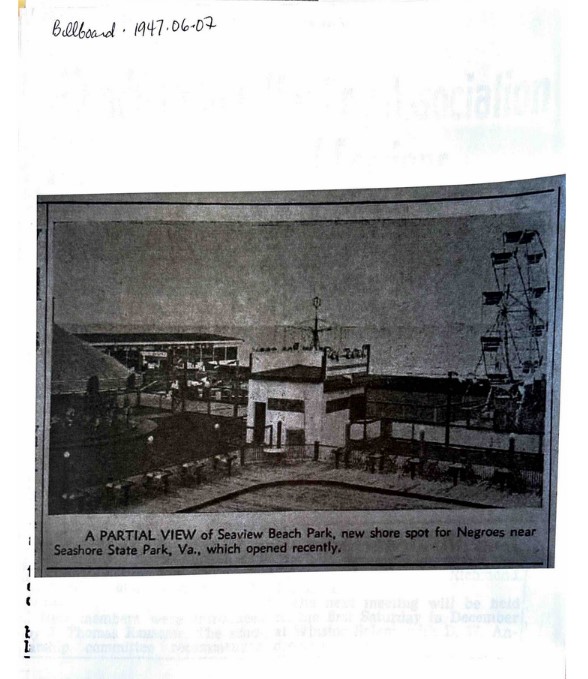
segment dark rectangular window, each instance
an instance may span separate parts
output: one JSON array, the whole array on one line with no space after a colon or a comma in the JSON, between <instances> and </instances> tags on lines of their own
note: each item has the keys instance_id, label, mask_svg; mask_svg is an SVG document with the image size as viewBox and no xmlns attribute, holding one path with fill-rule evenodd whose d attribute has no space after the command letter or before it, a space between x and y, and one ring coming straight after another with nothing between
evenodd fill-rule
<instances>
[{"instance_id":1,"label":"dark rectangular window","mask_svg":"<svg viewBox=\"0 0 588 679\"><path fill-rule=\"evenodd\" d=\"M350 405L350 397L344 397L342 398L334 399L327 401L326 406L326 413L330 413L338 411L345 410L349 409Z\"/></svg>"},{"instance_id":2,"label":"dark rectangular window","mask_svg":"<svg viewBox=\"0 0 588 679\"><path fill-rule=\"evenodd\" d=\"M213 348L213 361L224 361L226 356L226 349L224 346L218 347L218 346Z\"/></svg>"},{"instance_id":3,"label":"dark rectangular window","mask_svg":"<svg viewBox=\"0 0 588 679\"><path fill-rule=\"evenodd\" d=\"M291 412L297 412L304 413L304 400L294 399L288 399L268 398L268 410Z\"/></svg>"},{"instance_id":4,"label":"dark rectangular window","mask_svg":"<svg viewBox=\"0 0 588 679\"><path fill-rule=\"evenodd\" d=\"M305 445L305 429L286 429L286 446L301 446Z\"/></svg>"},{"instance_id":5,"label":"dark rectangular window","mask_svg":"<svg viewBox=\"0 0 588 679\"><path fill-rule=\"evenodd\" d=\"M350 397L350 420L353 421L364 419L366 416L366 406L365 393L359 393L361 394L356 394Z\"/></svg>"},{"instance_id":6,"label":"dark rectangular window","mask_svg":"<svg viewBox=\"0 0 588 679\"><path fill-rule=\"evenodd\" d=\"M227 347L226 352L226 359L229 360L236 360L237 358L237 347Z\"/></svg>"},{"instance_id":7,"label":"dark rectangular window","mask_svg":"<svg viewBox=\"0 0 588 679\"><path fill-rule=\"evenodd\" d=\"M201 351L202 360L208 361L212 361L213 359L213 347L210 345L200 345Z\"/></svg>"}]
</instances>

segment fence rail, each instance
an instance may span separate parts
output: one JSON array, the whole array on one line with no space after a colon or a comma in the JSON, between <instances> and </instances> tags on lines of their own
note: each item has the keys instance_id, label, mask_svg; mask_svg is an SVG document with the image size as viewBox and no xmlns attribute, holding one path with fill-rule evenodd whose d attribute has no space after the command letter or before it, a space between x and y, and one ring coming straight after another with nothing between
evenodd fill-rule
<instances>
[{"instance_id":1,"label":"fence rail","mask_svg":"<svg viewBox=\"0 0 588 679\"><path fill-rule=\"evenodd\" d=\"M333 460L333 453L336 449L336 447L319 444L289 445L283 445L280 447L272 447L250 444L241 448L241 454L245 464L289 464L306 461L329 462Z\"/></svg>"},{"instance_id":2,"label":"fence rail","mask_svg":"<svg viewBox=\"0 0 588 679\"><path fill-rule=\"evenodd\" d=\"M339 449L333 452L336 468L356 469L384 474L389 473L409 474L414 478L419 478L429 481L449 481L473 483L486 483L490 485L497 485L506 490L521 492L532 492L541 491L543 486L543 470L526 468L512 459L507 461L499 459L483 464L483 460L475 462L470 459L463 463L449 457L420 456L408 447L398 448L393 452L384 450L367 452L359 449Z\"/></svg>"},{"instance_id":3,"label":"fence rail","mask_svg":"<svg viewBox=\"0 0 588 679\"><path fill-rule=\"evenodd\" d=\"M166 394L156 393L150 393L142 392L140 398L140 405L150 407L161 411L182 412L190 412L227 417L237 417L242 418L246 416L246 407L235 401L231 402L219 400L188 400L182 401L179 397Z\"/></svg>"},{"instance_id":4,"label":"fence rail","mask_svg":"<svg viewBox=\"0 0 588 679\"><path fill-rule=\"evenodd\" d=\"M368 448L373 451L396 455L402 455L411 457L423 455L431 459L450 462L461 462L465 460L475 465L498 467L509 467L514 465L523 470L542 473L544 465L544 456L540 453L514 451L453 444L447 447L442 443L409 439L388 438L381 439ZM360 450L364 447L360 444L356 449Z\"/></svg>"},{"instance_id":5,"label":"fence rail","mask_svg":"<svg viewBox=\"0 0 588 679\"><path fill-rule=\"evenodd\" d=\"M167 493L175 486L186 486L214 483L237 472L239 468L251 465L280 466L311 462L321 463L339 469L354 469L379 474L398 474L429 481L473 484L482 483L510 492L541 492L543 487L543 455L521 453L512 455L505 451L489 451L481 449L454 450L432 443L424 445L419 441L395 439L380 439L377 444L367 449L360 447L334 447L318 443L270 448L266 446L234 443L221 452L202 458L188 460L156 470L85 489L64 488L59 501L59 511L66 513L78 513L87 509L96 511L146 500L158 494Z\"/></svg>"}]
</instances>

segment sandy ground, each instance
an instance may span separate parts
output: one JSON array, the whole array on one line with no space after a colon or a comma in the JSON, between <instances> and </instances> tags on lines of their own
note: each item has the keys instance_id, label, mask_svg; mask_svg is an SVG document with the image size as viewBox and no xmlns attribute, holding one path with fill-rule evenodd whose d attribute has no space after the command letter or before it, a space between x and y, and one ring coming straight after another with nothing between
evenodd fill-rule
<instances>
[{"instance_id":1,"label":"sandy ground","mask_svg":"<svg viewBox=\"0 0 588 679\"><path fill-rule=\"evenodd\" d=\"M423 509L432 507L459 508L459 504L451 504L451 500L471 502L491 507L512 508L541 506L541 497L534 493L517 494L491 487L485 481L470 485L461 483L456 486L447 481L429 481L398 473L372 473L358 469L336 469L327 463L303 462L295 465L276 466L248 465L244 467L235 466L231 477L226 476L210 481L205 478L202 484L183 487L172 484L168 493L161 491L156 495L128 505L116 507L109 511L124 513L170 513L191 508L195 511L213 512L222 511L264 511L295 509L325 510L360 509ZM299 481L319 480L358 484L365 490L352 490L323 487L318 494L315 486L312 493L301 493L302 486L281 486L265 489L261 495L259 489L243 494L236 498L226 499L227 494L254 488L258 485L282 481ZM426 498L402 498L367 492L371 489L389 489L397 492L423 494ZM219 500L199 510L197 505Z\"/></svg>"}]
</instances>

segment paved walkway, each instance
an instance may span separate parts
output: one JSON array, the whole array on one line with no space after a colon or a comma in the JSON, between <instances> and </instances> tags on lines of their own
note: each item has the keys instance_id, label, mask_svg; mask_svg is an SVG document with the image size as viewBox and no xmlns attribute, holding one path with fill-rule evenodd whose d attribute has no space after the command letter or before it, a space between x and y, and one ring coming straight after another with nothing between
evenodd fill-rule
<instances>
[{"instance_id":1,"label":"paved walkway","mask_svg":"<svg viewBox=\"0 0 588 679\"><path fill-rule=\"evenodd\" d=\"M468 502L493 508L541 507L541 498L535 494L511 494L493 487L489 488L485 482L469 485L461 483L456 486L446 481L429 481L417 478L411 479L409 475L387 473L381 474L355 469L335 469L327 463L305 462L296 464L279 466L250 465L243 467L235 466L231 477L226 476L211 482L204 481L201 485L192 487L172 486L169 491L133 504L116 508L112 511L122 513L171 513L188 510L199 511L198 506L205 505L200 511L216 512L214 501L222 502L227 496L261 485L290 481L301 483L305 481L314 482L318 481L341 483L359 486L366 490L381 490L423 496L423 506L430 506L430 501L438 501L448 508L459 508ZM365 509L370 509L370 495L366 492Z\"/></svg>"}]
</instances>

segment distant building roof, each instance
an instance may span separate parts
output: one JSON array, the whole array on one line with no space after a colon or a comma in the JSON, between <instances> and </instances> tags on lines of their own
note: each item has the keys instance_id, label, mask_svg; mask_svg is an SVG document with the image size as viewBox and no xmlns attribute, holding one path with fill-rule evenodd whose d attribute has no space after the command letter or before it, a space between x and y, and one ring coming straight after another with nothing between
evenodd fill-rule
<instances>
[{"instance_id":1,"label":"distant building roof","mask_svg":"<svg viewBox=\"0 0 588 679\"><path fill-rule=\"evenodd\" d=\"M353 387L366 386L370 386L373 380L373 376L365 373L349 373L351 374L327 377L324 387L324 392L332 392L344 390Z\"/></svg>"},{"instance_id":2,"label":"distant building roof","mask_svg":"<svg viewBox=\"0 0 588 679\"><path fill-rule=\"evenodd\" d=\"M371 382L371 375L360 373L353 373L346 375L329 376L325 380L321 366L295 365L272 369L251 374L250 379L268 381L279 381L295 383L319 383L324 382L325 387L325 391L330 392L341 390L354 386L363 386Z\"/></svg>"},{"instance_id":3,"label":"distant building roof","mask_svg":"<svg viewBox=\"0 0 588 679\"><path fill-rule=\"evenodd\" d=\"M89 378L94 376L98 377L100 389L105 390L125 387L130 371L115 359L101 352L58 326L54 324L52 344L51 385L51 394L86 393Z\"/></svg>"},{"instance_id":4,"label":"distant building roof","mask_svg":"<svg viewBox=\"0 0 588 679\"><path fill-rule=\"evenodd\" d=\"M450 384L454 394L458 394L467 390L471 395L487 392L487 384L473 384L469 381L463 382L457 379L450 380L446 377L431 377L408 375L381 375L358 373L329 376L325 379L321 367L296 364L288 366L252 373L249 379L269 381L279 381L295 383L324 383L325 392L332 392L356 386L365 386L375 389L406 392L435 393L446 395Z\"/></svg>"},{"instance_id":5,"label":"distant building roof","mask_svg":"<svg viewBox=\"0 0 588 679\"><path fill-rule=\"evenodd\" d=\"M458 394L466 391L471 395L475 395L487 393L488 386L487 381L483 381L462 380L455 378L450 380L449 378L444 376L434 377L411 375L372 375L370 387L377 389L415 393L446 394L450 386L453 393Z\"/></svg>"},{"instance_id":6,"label":"distant building roof","mask_svg":"<svg viewBox=\"0 0 588 679\"><path fill-rule=\"evenodd\" d=\"M321 366L311 366L299 364L283 367L252 373L250 379L257 380L284 381L288 382L311 383L319 383L323 381L323 372Z\"/></svg>"},{"instance_id":7,"label":"distant building roof","mask_svg":"<svg viewBox=\"0 0 588 679\"><path fill-rule=\"evenodd\" d=\"M244 341L238 338L210 333L167 332L94 332L92 333L75 333L78 338L92 345L123 345L190 344L213 343L227 342L236 343Z\"/></svg>"}]
</instances>

